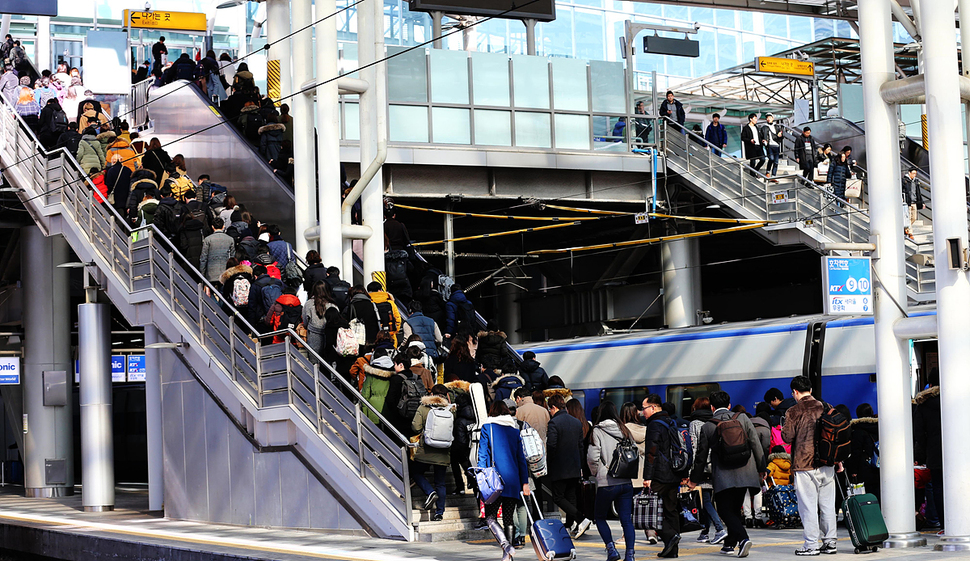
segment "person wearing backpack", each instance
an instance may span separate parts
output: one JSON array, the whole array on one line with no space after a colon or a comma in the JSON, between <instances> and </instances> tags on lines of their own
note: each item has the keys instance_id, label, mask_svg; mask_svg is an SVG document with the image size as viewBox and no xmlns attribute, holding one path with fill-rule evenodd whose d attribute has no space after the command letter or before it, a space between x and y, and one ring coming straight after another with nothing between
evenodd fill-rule
<instances>
[{"instance_id":1,"label":"person wearing backpack","mask_svg":"<svg viewBox=\"0 0 970 561\"><path fill-rule=\"evenodd\" d=\"M281 295L277 298L269 308L263 320L264 324L272 331L291 329L296 332L298 327L302 322L302 316L303 306L297 295L298 285L284 283ZM273 343L284 343L287 334L278 334L273 337Z\"/></svg>"},{"instance_id":2,"label":"person wearing backpack","mask_svg":"<svg viewBox=\"0 0 970 561\"><path fill-rule=\"evenodd\" d=\"M619 561L621 557L615 545L609 523L612 505L615 504L623 532L626 547L624 561L634 561L636 532L633 523L633 498L635 494L631 478L617 477L610 469L620 443L639 452L630 432L620 420L615 405L609 400L600 405L599 421L593 429L591 444L587 453L587 461L591 472L596 480L595 518L598 531L606 546L607 561ZM639 469L639 460L633 464L635 468Z\"/></svg>"},{"instance_id":3,"label":"person wearing backpack","mask_svg":"<svg viewBox=\"0 0 970 561\"><path fill-rule=\"evenodd\" d=\"M648 394L644 399L642 404L644 416L647 420L647 425L644 446L645 454L643 472L643 485L659 495L663 504L663 520L661 529L658 533L664 543L664 547L658 557L667 558L676 558L679 552L680 532L679 505L678 494L683 474L675 473L671 460L675 448L680 446L676 424L662 408L662 400L658 394ZM740 502L738 508L740 512Z\"/></svg>"},{"instance_id":4,"label":"person wearing backpack","mask_svg":"<svg viewBox=\"0 0 970 561\"><path fill-rule=\"evenodd\" d=\"M878 420L873 413L872 406L866 402L858 406L856 410L857 418L850 421L851 433L851 449L849 462L845 465L851 482L864 484L866 493L873 494L878 499L880 495L879 456L879 441Z\"/></svg>"},{"instance_id":5,"label":"person wearing backpack","mask_svg":"<svg viewBox=\"0 0 970 561\"><path fill-rule=\"evenodd\" d=\"M336 303L342 310L346 308L350 301L350 291L351 287L350 283L340 278L340 271L338 267L332 266L326 268L326 276L325 280L329 286Z\"/></svg>"},{"instance_id":6,"label":"person wearing backpack","mask_svg":"<svg viewBox=\"0 0 970 561\"><path fill-rule=\"evenodd\" d=\"M411 359L404 353L399 353L393 357L394 374L390 378L382 411L382 415L398 432L407 437L417 434L411 430L411 424L417 410L421 404L421 399L429 394L423 378L411 371Z\"/></svg>"},{"instance_id":7,"label":"person wearing backpack","mask_svg":"<svg viewBox=\"0 0 970 561\"><path fill-rule=\"evenodd\" d=\"M747 533L742 512L742 507L746 493L755 494L759 492L766 472L765 455L756 430L746 414L732 412L729 393L717 391L708 396L713 414L711 418L701 429L695 457L706 458L710 454L712 468L710 478L713 486L716 509L728 531L721 550L721 554L730 555L736 553L738 557L748 557L752 544ZM705 463L699 462L693 465L688 486L692 489L709 477L705 473Z\"/></svg>"},{"instance_id":8,"label":"person wearing backpack","mask_svg":"<svg viewBox=\"0 0 970 561\"><path fill-rule=\"evenodd\" d=\"M698 397L693 401L689 427L691 437L693 460L693 465L700 464L704 470L699 472L702 480L697 483L700 489L702 506L701 521L704 527L697 538L697 542L715 545L720 544L728 535L713 503L713 487L711 483L711 476L712 470L710 452L704 457L700 457L697 453L701 430L713 417L713 411L708 397ZM716 530L713 537L709 532L712 524Z\"/></svg>"},{"instance_id":9,"label":"person wearing backpack","mask_svg":"<svg viewBox=\"0 0 970 561\"><path fill-rule=\"evenodd\" d=\"M383 414L391 379L399 368L403 369L403 364L396 366L391 357L384 355L372 359L370 363L363 366L364 380L360 387L360 393L373 408ZM374 423L379 425L381 418L369 408L364 408L365 415Z\"/></svg>"},{"instance_id":10,"label":"person wearing backpack","mask_svg":"<svg viewBox=\"0 0 970 561\"><path fill-rule=\"evenodd\" d=\"M380 282L373 281L366 286L371 300L376 307L380 323L381 330L387 331L391 336L394 346L398 346L398 333L402 328L402 322L400 312L393 296L384 290Z\"/></svg>"},{"instance_id":11,"label":"person wearing backpack","mask_svg":"<svg viewBox=\"0 0 970 561\"><path fill-rule=\"evenodd\" d=\"M234 244L232 238L224 233L224 221L217 217L212 220L213 233L204 238L199 261L199 270L206 279L213 283L220 281L226 268L226 263L234 254Z\"/></svg>"},{"instance_id":12,"label":"person wearing backpack","mask_svg":"<svg viewBox=\"0 0 970 561\"><path fill-rule=\"evenodd\" d=\"M248 298L249 314L248 319L252 325L261 330L266 328L262 320L273 303L282 295L283 285L281 281L269 275L265 266L261 264L253 265L253 274L255 279L251 286Z\"/></svg>"},{"instance_id":13,"label":"person wearing backpack","mask_svg":"<svg viewBox=\"0 0 970 561\"><path fill-rule=\"evenodd\" d=\"M403 339L407 340L414 334L418 335L425 344L425 351L430 358L435 362L440 362L438 350L438 346L442 344L443 339L438 326L433 320L423 314L423 308L422 303L416 300L412 300L410 304L410 309L411 315L404 321L403 328Z\"/></svg>"},{"instance_id":14,"label":"person wearing backpack","mask_svg":"<svg viewBox=\"0 0 970 561\"><path fill-rule=\"evenodd\" d=\"M468 299L459 285L454 284L451 289L451 293L450 297L445 305L446 316L445 331L444 336L446 344L450 346L451 338L461 330L477 333L478 329L474 307Z\"/></svg>"},{"instance_id":15,"label":"person wearing backpack","mask_svg":"<svg viewBox=\"0 0 970 561\"><path fill-rule=\"evenodd\" d=\"M249 295L252 284L254 280L252 268L239 262L235 257L227 259L226 270L220 275L219 280L222 295L224 300L232 305L244 317L248 317Z\"/></svg>"},{"instance_id":16,"label":"person wearing backpack","mask_svg":"<svg viewBox=\"0 0 970 561\"><path fill-rule=\"evenodd\" d=\"M835 500L836 487L835 476L836 470L841 471L841 466L822 465L817 453L818 442L816 437L821 419L832 410L812 396L812 383L807 376L798 376L791 381L791 389L797 403L786 411L782 434L784 441L792 445L792 469L799 513L803 527L804 546L794 552L800 556L813 556L822 553L833 554L837 552L837 534Z\"/></svg>"},{"instance_id":17,"label":"person wearing backpack","mask_svg":"<svg viewBox=\"0 0 970 561\"><path fill-rule=\"evenodd\" d=\"M439 521L443 519L446 501L446 468L451 462L450 448L454 438L455 408L449 401L449 389L443 385L437 384L431 390L431 395L423 396L409 428L420 437L414 459L415 467L411 472L416 483L427 496L424 507L429 510L433 507L432 521ZM428 466L433 470L434 486L429 482L423 473Z\"/></svg>"}]
</instances>

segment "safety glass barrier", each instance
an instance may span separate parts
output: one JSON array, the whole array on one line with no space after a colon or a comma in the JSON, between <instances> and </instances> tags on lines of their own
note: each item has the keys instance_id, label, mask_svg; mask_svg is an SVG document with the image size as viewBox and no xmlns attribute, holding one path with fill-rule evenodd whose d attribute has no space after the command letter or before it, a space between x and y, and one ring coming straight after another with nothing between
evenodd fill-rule
<instances>
[{"instance_id":1,"label":"safety glass barrier","mask_svg":"<svg viewBox=\"0 0 970 561\"><path fill-rule=\"evenodd\" d=\"M413 444L385 421L381 414L291 329L253 336L256 331L174 247L155 226L132 229L113 207L99 199L73 156L60 149L48 153L4 98L0 112L0 150L8 162L13 162L7 171L18 174L17 184L25 186L19 197L34 214L63 214L82 242L88 243L102 274L112 277L131 294L152 291L154 303L167 310L191 336L190 347L205 355L214 370L226 376L259 408L290 407L358 473L404 523L410 523L411 507L407 455ZM283 343L269 342L281 338Z\"/></svg>"}]
</instances>

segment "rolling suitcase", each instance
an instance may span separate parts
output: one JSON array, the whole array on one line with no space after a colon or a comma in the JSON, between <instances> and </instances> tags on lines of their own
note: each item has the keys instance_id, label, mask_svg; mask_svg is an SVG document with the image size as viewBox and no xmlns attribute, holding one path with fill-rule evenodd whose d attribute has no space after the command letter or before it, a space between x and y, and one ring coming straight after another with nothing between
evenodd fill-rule
<instances>
[{"instance_id":1,"label":"rolling suitcase","mask_svg":"<svg viewBox=\"0 0 970 561\"><path fill-rule=\"evenodd\" d=\"M888 531L882 515L879 503L875 496L870 494L848 496L843 503L843 511L855 553L876 552L888 538ZM848 485L848 477L845 481Z\"/></svg>"},{"instance_id":2,"label":"rolling suitcase","mask_svg":"<svg viewBox=\"0 0 970 561\"><path fill-rule=\"evenodd\" d=\"M528 498L519 493L526 508L529 524L529 535L537 557L541 561L566 560L572 560L576 558L576 550L568 531L558 517L534 520L533 512L539 512L539 506L533 493Z\"/></svg>"},{"instance_id":3,"label":"rolling suitcase","mask_svg":"<svg viewBox=\"0 0 970 561\"><path fill-rule=\"evenodd\" d=\"M595 481L587 480L582 480L579 485L579 496L580 510L584 516L590 520L595 520L595 510L596 488Z\"/></svg>"},{"instance_id":4,"label":"rolling suitcase","mask_svg":"<svg viewBox=\"0 0 970 561\"><path fill-rule=\"evenodd\" d=\"M794 485L775 485L763 491L764 495L763 503L769 520L773 523L776 528L780 528L786 526L794 526L798 524L800 519L797 507L797 498Z\"/></svg>"}]
</instances>

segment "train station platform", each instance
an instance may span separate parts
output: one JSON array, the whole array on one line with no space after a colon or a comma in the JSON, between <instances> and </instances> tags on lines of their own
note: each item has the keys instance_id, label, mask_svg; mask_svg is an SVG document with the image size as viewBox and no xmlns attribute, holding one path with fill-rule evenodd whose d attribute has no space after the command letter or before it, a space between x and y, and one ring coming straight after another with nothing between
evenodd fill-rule
<instances>
[{"instance_id":1,"label":"train station platform","mask_svg":"<svg viewBox=\"0 0 970 561\"><path fill-rule=\"evenodd\" d=\"M54 499L25 499L20 488L9 487L0 490L0 544L17 559L19 553L73 561L107 559L145 560L149 559L227 561L263 559L285 561L320 559L366 561L426 560L431 559L465 561L497 559L502 555L486 530L479 539L471 538L462 542L412 543L396 542L359 535L207 524L167 519L148 511L147 492L118 489L116 511L101 513L83 513L80 495ZM776 559L791 556L801 542L801 531L797 529L779 530L748 530L754 544L750 557ZM935 532L924 534L930 544L926 548L881 550L876 554L882 559L905 560L952 558L967 558L960 554L941 554L932 550L937 538ZM695 543L695 533L684 534L679 556L700 559L723 558L717 546ZM577 559L598 559L604 554L603 544L593 527L587 535L576 541ZM653 559L662 547L647 545L642 532L638 532L637 559ZM839 527L839 554L852 554L852 547L846 529ZM534 554L529 543L515 558L531 559ZM623 535L618 523L611 523L615 538Z\"/></svg>"}]
</instances>

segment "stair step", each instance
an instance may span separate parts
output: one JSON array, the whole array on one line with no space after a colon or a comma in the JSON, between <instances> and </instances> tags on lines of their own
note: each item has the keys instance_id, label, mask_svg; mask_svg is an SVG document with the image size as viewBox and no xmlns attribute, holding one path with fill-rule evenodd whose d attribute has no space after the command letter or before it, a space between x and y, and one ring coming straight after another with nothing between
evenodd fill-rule
<instances>
[{"instance_id":1,"label":"stair step","mask_svg":"<svg viewBox=\"0 0 970 561\"><path fill-rule=\"evenodd\" d=\"M450 508L446 507L443 517L443 521L470 520L479 520L479 511L478 507L472 508ZM434 510L428 510L414 509L412 512L412 521L426 522L430 522Z\"/></svg>"},{"instance_id":2,"label":"stair step","mask_svg":"<svg viewBox=\"0 0 970 561\"><path fill-rule=\"evenodd\" d=\"M477 511L478 505L477 500L474 495L467 493L463 496L449 495L446 496L446 509L451 508L459 508L466 509L475 508ZM420 496L412 495L412 509L419 510L423 509L424 502L427 496L421 493Z\"/></svg>"},{"instance_id":3,"label":"stair step","mask_svg":"<svg viewBox=\"0 0 970 561\"><path fill-rule=\"evenodd\" d=\"M452 521L445 520L437 522L420 522L415 525L415 536L417 541L426 542L434 542L476 539L482 539L491 535L488 530L475 530L474 528L478 523L477 516L476 519Z\"/></svg>"}]
</instances>

